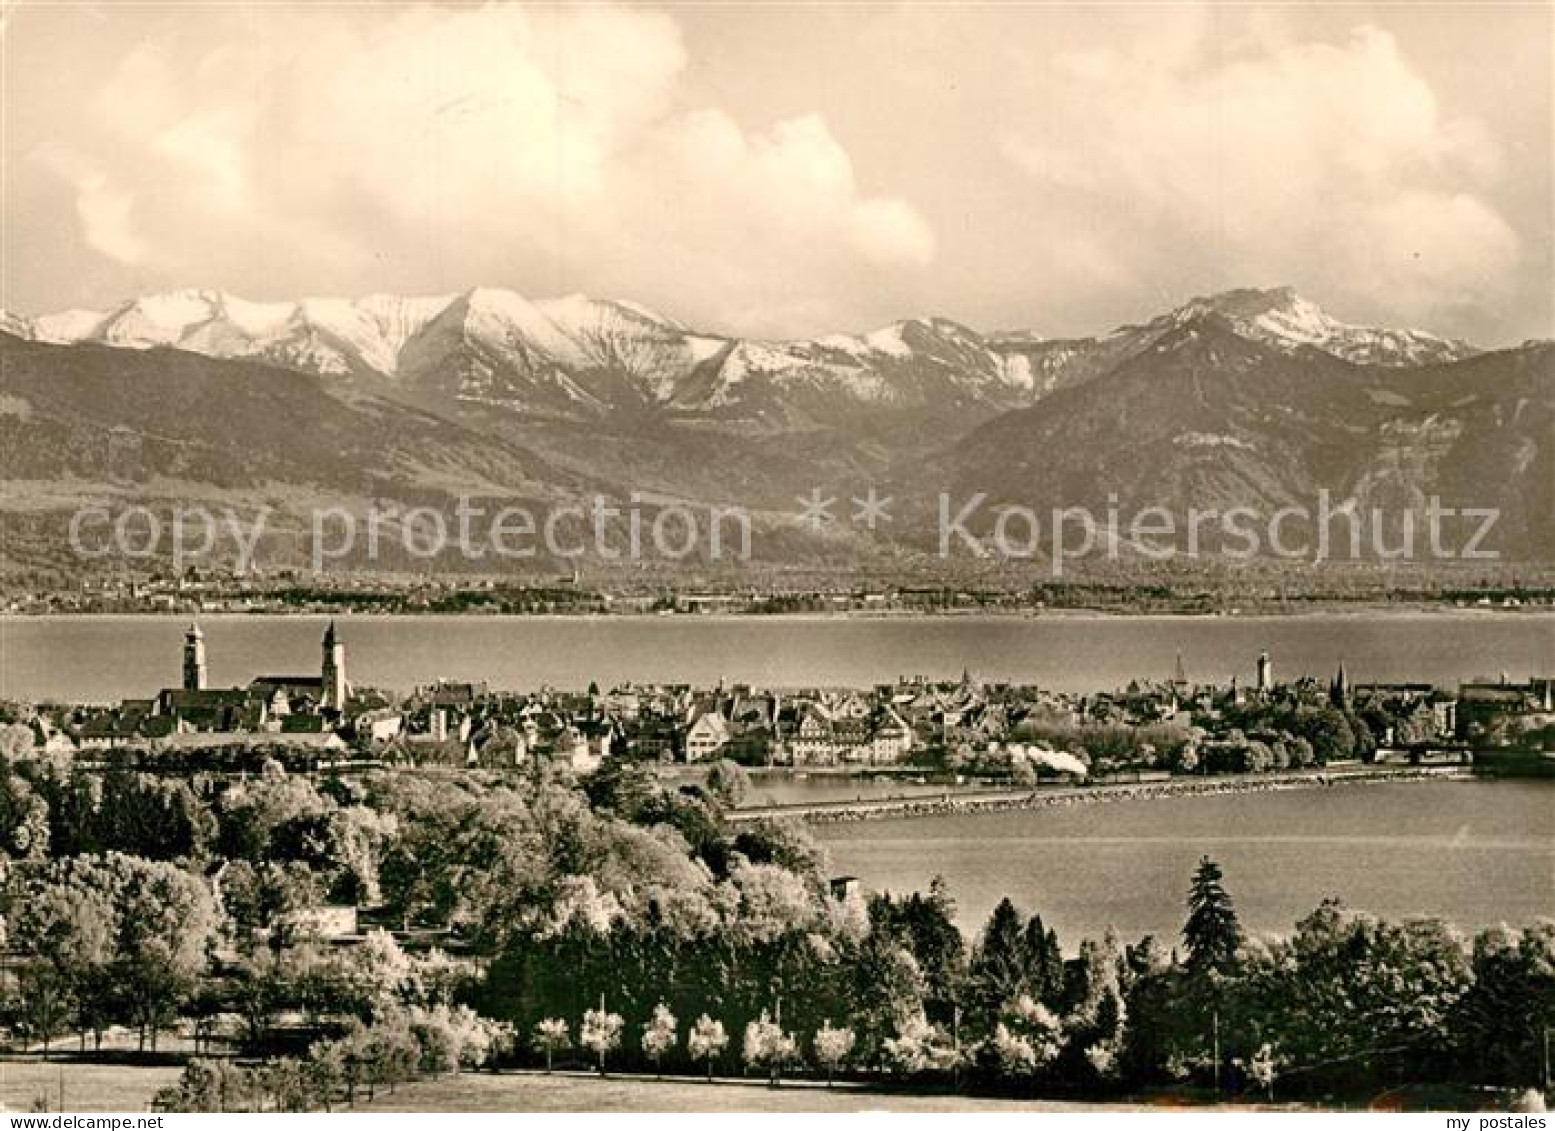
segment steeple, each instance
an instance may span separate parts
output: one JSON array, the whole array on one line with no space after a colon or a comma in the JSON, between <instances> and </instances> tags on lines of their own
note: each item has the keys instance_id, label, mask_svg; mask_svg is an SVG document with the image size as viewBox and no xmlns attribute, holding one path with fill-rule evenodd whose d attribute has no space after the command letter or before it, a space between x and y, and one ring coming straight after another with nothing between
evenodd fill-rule
<instances>
[{"instance_id":1,"label":"steeple","mask_svg":"<svg viewBox=\"0 0 1555 1131\"><path fill-rule=\"evenodd\" d=\"M1273 685L1272 661L1268 652L1263 650L1259 656L1257 663L1257 691L1262 695L1267 695L1272 691Z\"/></svg>"},{"instance_id":2,"label":"steeple","mask_svg":"<svg viewBox=\"0 0 1555 1131\"><path fill-rule=\"evenodd\" d=\"M186 632L183 648L183 689L188 690L204 690L207 685L207 665L203 633L197 623L192 622Z\"/></svg>"},{"instance_id":3,"label":"steeple","mask_svg":"<svg viewBox=\"0 0 1555 1131\"><path fill-rule=\"evenodd\" d=\"M1349 703L1350 689L1344 664L1341 659L1336 675L1331 685L1331 698L1335 706L1343 707Z\"/></svg>"},{"instance_id":4,"label":"steeple","mask_svg":"<svg viewBox=\"0 0 1555 1131\"><path fill-rule=\"evenodd\" d=\"M345 671L345 649L337 634L333 618L329 623L322 640L322 693L320 707L340 712L344 709L348 696L348 688Z\"/></svg>"}]
</instances>

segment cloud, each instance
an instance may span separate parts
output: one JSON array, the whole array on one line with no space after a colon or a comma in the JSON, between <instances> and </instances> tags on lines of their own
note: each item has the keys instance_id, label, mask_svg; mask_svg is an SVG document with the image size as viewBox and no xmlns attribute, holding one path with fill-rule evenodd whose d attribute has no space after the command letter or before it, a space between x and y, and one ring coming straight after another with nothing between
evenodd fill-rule
<instances>
[{"instance_id":1,"label":"cloud","mask_svg":"<svg viewBox=\"0 0 1555 1131\"><path fill-rule=\"evenodd\" d=\"M109 258L128 265L140 264L149 257L149 246L133 230L130 217L132 198L126 193L116 188L100 173L83 174L76 182L76 211L86 243Z\"/></svg>"},{"instance_id":2,"label":"cloud","mask_svg":"<svg viewBox=\"0 0 1555 1131\"><path fill-rule=\"evenodd\" d=\"M155 259L154 250L139 232L135 224L133 196L101 170L95 163L64 144L51 143L40 147L34 155L39 162L70 187L75 219L82 241L95 252L107 259L124 266L139 266Z\"/></svg>"},{"instance_id":3,"label":"cloud","mask_svg":"<svg viewBox=\"0 0 1555 1131\"><path fill-rule=\"evenodd\" d=\"M1263 21L1239 39L1211 22L1162 50L1125 52L1109 46L1061 53L1033 92L1044 113L1003 138L1005 156L1053 205L1048 225L1056 267L1095 285L1111 285L1119 261L1142 277L1180 278L1185 267L1224 281L1289 282L1311 290L1338 309L1384 310L1414 318L1498 301L1511 284L1520 252L1517 236L1483 191L1502 173L1502 157L1488 133L1474 121L1445 119L1430 85L1410 67L1390 33L1364 25L1340 43L1292 41L1275 21Z\"/></svg>"},{"instance_id":4,"label":"cloud","mask_svg":"<svg viewBox=\"0 0 1555 1131\"><path fill-rule=\"evenodd\" d=\"M849 155L821 115L803 114L751 129L721 108L690 105L681 29L664 13L605 6L541 9L493 5L477 9L417 6L366 22L350 11L267 10L263 36L246 35L239 16L212 50L210 37L155 37L125 58L77 112L45 165L74 185L85 242L116 261L133 262L154 250L186 284L265 275L275 289L384 289L395 275L424 279L435 263L452 286L492 282L538 291L605 279L626 296L724 323L785 307L802 290L837 311L871 275L924 266L934 258L934 233L909 202L862 189Z\"/></svg>"}]
</instances>

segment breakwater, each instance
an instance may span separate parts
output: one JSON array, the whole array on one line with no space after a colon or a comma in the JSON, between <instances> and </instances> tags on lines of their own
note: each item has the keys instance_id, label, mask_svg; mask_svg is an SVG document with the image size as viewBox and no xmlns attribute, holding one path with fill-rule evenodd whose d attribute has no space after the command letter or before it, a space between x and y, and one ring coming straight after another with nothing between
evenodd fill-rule
<instances>
[{"instance_id":1,"label":"breakwater","mask_svg":"<svg viewBox=\"0 0 1555 1131\"><path fill-rule=\"evenodd\" d=\"M1462 767L1367 768L1341 771L1232 775L1204 778L1177 778L1154 782L1040 787L969 792L948 790L938 795L795 803L736 810L727 819L738 822L777 817L797 818L815 824L910 817L956 816L980 813L1189 796L1204 796L1327 788L1348 785L1438 780L1467 780L1474 776Z\"/></svg>"}]
</instances>

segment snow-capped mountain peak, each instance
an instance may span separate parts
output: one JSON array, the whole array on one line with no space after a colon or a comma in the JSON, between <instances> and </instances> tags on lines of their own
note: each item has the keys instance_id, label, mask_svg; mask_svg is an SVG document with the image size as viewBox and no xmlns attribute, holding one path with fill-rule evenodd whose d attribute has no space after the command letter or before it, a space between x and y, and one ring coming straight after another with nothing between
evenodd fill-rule
<instances>
[{"instance_id":1,"label":"snow-capped mountain peak","mask_svg":"<svg viewBox=\"0 0 1555 1131\"><path fill-rule=\"evenodd\" d=\"M1443 338L1421 330L1380 328L1356 325L1337 320L1315 303L1298 294L1293 288L1287 286L1268 289L1243 288L1193 299L1171 315L1178 324L1208 312L1226 318L1243 335L1287 352L1309 346L1357 363L1396 366L1460 360L1481 351L1467 342Z\"/></svg>"},{"instance_id":2,"label":"snow-capped mountain peak","mask_svg":"<svg viewBox=\"0 0 1555 1131\"><path fill-rule=\"evenodd\" d=\"M908 319L862 333L832 333L810 339L765 341L702 333L634 302L582 295L534 300L504 288L477 287L456 294L410 297L389 294L265 302L211 290L188 289L141 296L107 311L72 310L31 318L0 312L0 331L48 343L87 342L134 349L171 347L221 358L252 359L327 376L376 376L419 393L514 410L571 412L661 406L676 412L730 413L824 422L845 411L978 407L989 412L1030 403L1059 389L1085 382L1152 348L1168 334L1208 315L1222 319L1241 337L1290 354L1313 348L1359 364L1402 366L1456 360L1479 352L1468 344L1419 331L1365 327L1342 322L1288 287L1234 290L1197 298L1142 325L1124 326L1102 337L1048 340L1025 330L984 334L941 316Z\"/></svg>"}]
</instances>

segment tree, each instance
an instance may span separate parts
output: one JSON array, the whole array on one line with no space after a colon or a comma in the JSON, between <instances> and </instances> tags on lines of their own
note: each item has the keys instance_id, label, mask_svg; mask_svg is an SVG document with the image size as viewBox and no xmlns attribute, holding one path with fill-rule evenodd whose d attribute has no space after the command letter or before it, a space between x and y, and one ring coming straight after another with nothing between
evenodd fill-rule
<instances>
[{"instance_id":1,"label":"tree","mask_svg":"<svg viewBox=\"0 0 1555 1131\"><path fill-rule=\"evenodd\" d=\"M924 1011L924 981L913 954L892 933L875 929L858 949L848 974L844 993L866 1060L871 1058L906 1019Z\"/></svg>"},{"instance_id":2,"label":"tree","mask_svg":"<svg viewBox=\"0 0 1555 1131\"><path fill-rule=\"evenodd\" d=\"M0 723L0 765L31 755L35 745L35 737L30 727L23 723L15 722Z\"/></svg>"},{"instance_id":3,"label":"tree","mask_svg":"<svg viewBox=\"0 0 1555 1131\"><path fill-rule=\"evenodd\" d=\"M1315 709L1305 709L1297 712L1293 720L1294 729L1308 739L1311 744L1316 759L1319 763L1350 758L1355 752L1357 740L1345 714L1330 706Z\"/></svg>"},{"instance_id":4,"label":"tree","mask_svg":"<svg viewBox=\"0 0 1555 1131\"><path fill-rule=\"evenodd\" d=\"M35 792L27 781L0 767L0 855L19 860L42 860L48 856L50 845L49 806Z\"/></svg>"},{"instance_id":5,"label":"tree","mask_svg":"<svg viewBox=\"0 0 1555 1131\"><path fill-rule=\"evenodd\" d=\"M825 850L814 838L807 826L793 818L761 818L740 825L732 848L756 865L775 865L802 878L820 880L825 878L828 868Z\"/></svg>"},{"instance_id":6,"label":"tree","mask_svg":"<svg viewBox=\"0 0 1555 1131\"><path fill-rule=\"evenodd\" d=\"M706 779L706 787L709 795L716 799L725 809L736 809L749 792L750 784L749 774L744 768L733 762L726 759L721 761L710 770Z\"/></svg>"},{"instance_id":7,"label":"tree","mask_svg":"<svg viewBox=\"0 0 1555 1131\"><path fill-rule=\"evenodd\" d=\"M182 1113L218 1113L226 1110L222 1077L217 1062L195 1057L187 1063L177 1083L162 1089L156 1095L155 1106L160 1110Z\"/></svg>"},{"instance_id":8,"label":"tree","mask_svg":"<svg viewBox=\"0 0 1555 1131\"><path fill-rule=\"evenodd\" d=\"M74 1004L72 992L66 979L54 964L41 960L27 964L21 971L18 980L28 1026L33 1036L41 1042L43 1057L47 1058L52 1037L62 1027Z\"/></svg>"},{"instance_id":9,"label":"tree","mask_svg":"<svg viewBox=\"0 0 1555 1131\"><path fill-rule=\"evenodd\" d=\"M264 861L256 864L240 859L228 864L221 876L222 902L241 933L240 943L246 947L256 945L256 940L266 939L277 953L294 942L299 914L320 905L325 894L322 883L309 866L297 861Z\"/></svg>"},{"instance_id":10,"label":"tree","mask_svg":"<svg viewBox=\"0 0 1555 1131\"><path fill-rule=\"evenodd\" d=\"M655 1066L656 1075L660 1075L661 1061L664 1055L674 1048L677 1042L677 1020L664 1003L660 1002L654 1008L651 1018L644 1026L641 1042L644 1053Z\"/></svg>"},{"instance_id":11,"label":"tree","mask_svg":"<svg viewBox=\"0 0 1555 1131\"><path fill-rule=\"evenodd\" d=\"M916 961L922 975L926 996L947 1001L954 997L965 969L965 939L955 923L955 904L943 877L936 875L931 882L929 896L915 892L899 901L888 894L872 896L868 904L869 928L874 931L893 936L904 945Z\"/></svg>"},{"instance_id":12,"label":"tree","mask_svg":"<svg viewBox=\"0 0 1555 1131\"><path fill-rule=\"evenodd\" d=\"M958 1050L949 1035L940 1027L931 1024L923 1014L919 1013L902 1021L895 1036L885 1041L882 1050L890 1063L897 1071L910 1076L931 1072L949 1071L957 1067L959 1056Z\"/></svg>"},{"instance_id":13,"label":"tree","mask_svg":"<svg viewBox=\"0 0 1555 1131\"><path fill-rule=\"evenodd\" d=\"M1242 1048L1256 1048L1267 1041L1278 1049L1281 1062L1301 1067L1304 1085L1353 1088L1404 1069L1426 1076L1464 1072L1453 1048L1463 1037L1453 1031L1474 976L1463 942L1441 921L1423 919L1394 924L1351 912L1331 899L1298 923L1293 937L1249 947L1234 984L1236 1012L1252 1030L1240 1038Z\"/></svg>"},{"instance_id":14,"label":"tree","mask_svg":"<svg viewBox=\"0 0 1555 1131\"><path fill-rule=\"evenodd\" d=\"M997 1014L1004 1004L1015 997L1025 988L1026 974L1022 936L1021 915L1007 896L995 908L974 951L969 971L972 994L978 1006L990 1016Z\"/></svg>"},{"instance_id":15,"label":"tree","mask_svg":"<svg viewBox=\"0 0 1555 1131\"><path fill-rule=\"evenodd\" d=\"M1518 931L1502 927L1487 929L1475 937L1472 949L1473 984L1459 1003L1448 1029L1457 1037L1459 1059L1476 1081L1504 1086L1531 1086L1541 1083L1546 1036L1555 1018L1555 921L1546 920Z\"/></svg>"},{"instance_id":16,"label":"tree","mask_svg":"<svg viewBox=\"0 0 1555 1131\"><path fill-rule=\"evenodd\" d=\"M706 1062L708 1081L712 1079L714 1061L727 1048L728 1038L722 1023L713 1019L704 1013L698 1019L688 1037L687 1046L689 1055L695 1060L701 1060Z\"/></svg>"},{"instance_id":17,"label":"tree","mask_svg":"<svg viewBox=\"0 0 1555 1131\"><path fill-rule=\"evenodd\" d=\"M599 767L581 781L580 785L595 812L609 811L628 821L638 821L641 814L651 811L663 791L654 773L646 765L622 756L613 756L603 761Z\"/></svg>"},{"instance_id":18,"label":"tree","mask_svg":"<svg viewBox=\"0 0 1555 1131\"><path fill-rule=\"evenodd\" d=\"M547 1018L536 1024L532 1040L535 1048L544 1054L547 1074L552 1071L554 1053L570 1048L570 1036L567 1022L559 1018Z\"/></svg>"},{"instance_id":19,"label":"tree","mask_svg":"<svg viewBox=\"0 0 1555 1131\"><path fill-rule=\"evenodd\" d=\"M93 1000L100 1003L108 985L140 1030L142 1046L149 1034L154 1052L157 1032L171 1020L174 1009L206 964L210 947L220 922L212 894L202 881L172 863L146 860L114 852L99 856L81 856L54 861L28 884L28 906L19 918L22 937L53 961L60 975L89 987Z\"/></svg>"},{"instance_id":20,"label":"tree","mask_svg":"<svg viewBox=\"0 0 1555 1131\"><path fill-rule=\"evenodd\" d=\"M605 1075L607 1054L619 1046L625 1021L619 1014L607 1012L603 1008L588 1010L584 1015L580 1031L580 1045L596 1055L599 1074Z\"/></svg>"},{"instance_id":21,"label":"tree","mask_svg":"<svg viewBox=\"0 0 1555 1131\"><path fill-rule=\"evenodd\" d=\"M1187 900L1188 915L1182 933L1188 956L1187 963L1190 972L1200 973L1212 971L1226 973L1232 968L1242 936L1241 928L1230 896L1222 884L1223 874L1218 864L1205 855L1200 861L1192 880Z\"/></svg>"},{"instance_id":22,"label":"tree","mask_svg":"<svg viewBox=\"0 0 1555 1131\"><path fill-rule=\"evenodd\" d=\"M1003 1076L1030 1079L1057 1059L1062 1045L1062 1027L1052 1012L1029 996L1023 995L1006 1009L996 1026L990 1042L994 1061Z\"/></svg>"},{"instance_id":23,"label":"tree","mask_svg":"<svg viewBox=\"0 0 1555 1131\"><path fill-rule=\"evenodd\" d=\"M348 1105L355 1106L357 1089L366 1083L371 1090L370 1080L372 1051L371 1034L368 1028L359 1021L354 1021L344 1037L339 1042L342 1054L343 1079Z\"/></svg>"},{"instance_id":24,"label":"tree","mask_svg":"<svg viewBox=\"0 0 1555 1131\"><path fill-rule=\"evenodd\" d=\"M113 961L118 925L117 914L110 895L99 887L78 887L67 881L57 883L51 870L50 880L29 886L12 923L12 942L22 951L36 956L52 970L46 985L25 996L35 1010L48 1008L50 1002L73 999L82 1040L89 1029L99 1038L108 1021L109 964ZM46 1027L51 1032L58 1019L51 1019ZM41 975L35 970L28 975L35 980Z\"/></svg>"},{"instance_id":25,"label":"tree","mask_svg":"<svg viewBox=\"0 0 1555 1131\"><path fill-rule=\"evenodd\" d=\"M187 781L150 774L116 771L106 774L101 781L100 800L90 818L91 832L99 850L113 850L148 859L168 860L203 857L215 834L216 822L209 808L197 797Z\"/></svg>"},{"instance_id":26,"label":"tree","mask_svg":"<svg viewBox=\"0 0 1555 1131\"><path fill-rule=\"evenodd\" d=\"M215 938L220 919L210 892L202 882L168 862L148 861L111 854L106 859L124 876L120 896L120 917L117 970L119 987L141 1034L142 1044L148 1034L155 1052L158 1031L172 1019L174 1010L196 976L206 966L209 947Z\"/></svg>"},{"instance_id":27,"label":"tree","mask_svg":"<svg viewBox=\"0 0 1555 1131\"><path fill-rule=\"evenodd\" d=\"M828 1019L815 1034L812 1043L817 1064L826 1072L827 1086L831 1087L835 1070L845 1062L853 1050L856 1040L854 1032L848 1028L834 1028Z\"/></svg>"},{"instance_id":28,"label":"tree","mask_svg":"<svg viewBox=\"0 0 1555 1131\"><path fill-rule=\"evenodd\" d=\"M335 1096L345 1085L345 1052L338 1041L324 1041L313 1044L301 1067L303 1079L309 1098L326 1112L331 1110Z\"/></svg>"},{"instance_id":29,"label":"tree","mask_svg":"<svg viewBox=\"0 0 1555 1131\"><path fill-rule=\"evenodd\" d=\"M1022 942L1027 973L1026 982L1031 996L1037 1001L1051 1004L1057 1002L1066 989L1066 971L1059 940L1055 930L1045 927L1040 915L1033 915L1026 925ZM1086 952L1086 944L1082 942L1082 958Z\"/></svg>"},{"instance_id":30,"label":"tree","mask_svg":"<svg viewBox=\"0 0 1555 1131\"><path fill-rule=\"evenodd\" d=\"M262 1071L262 1089L270 1095L276 1112L298 1112L306 1105L307 1090L299 1062L295 1058L286 1057L267 1062Z\"/></svg>"},{"instance_id":31,"label":"tree","mask_svg":"<svg viewBox=\"0 0 1555 1131\"><path fill-rule=\"evenodd\" d=\"M415 992L417 981L417 965L390 933L381 929L374 929L367 932L361 944L348 950L339 964L339 971L344 984L344 990L354 1009L369 1018L379 1018L422 996Z\"/></svg>"},{"instance_id":32,"label":"tree","mask_svg":"<svg viewBox=\"0 0 1555 1131\"><path fill-rule=\"evenodd\" d=\"M779 1085L782 1066L797 1054L797 1041L787 1033L763 1010L758 1019L749 1022L745 1030L743 1044L743 1058L749 1067L768 1070L770 1083L775 1087Z\"/></svg>"},{"instance_id":33,"label":"tree","mask_svg":"<svg viewBox=\"0 0 1555 1131\"><path fill-rule=\"evenodd\" d=\"M397 1015L378 1021L369 1031L370 1037L367 1043L367 1077L370 1100L375 1094L377 1086L386 1085L393 1092L398 1082L409 1079L414 1074L420 1053L405 1017Z\"/></svg>"}]
</instances>

